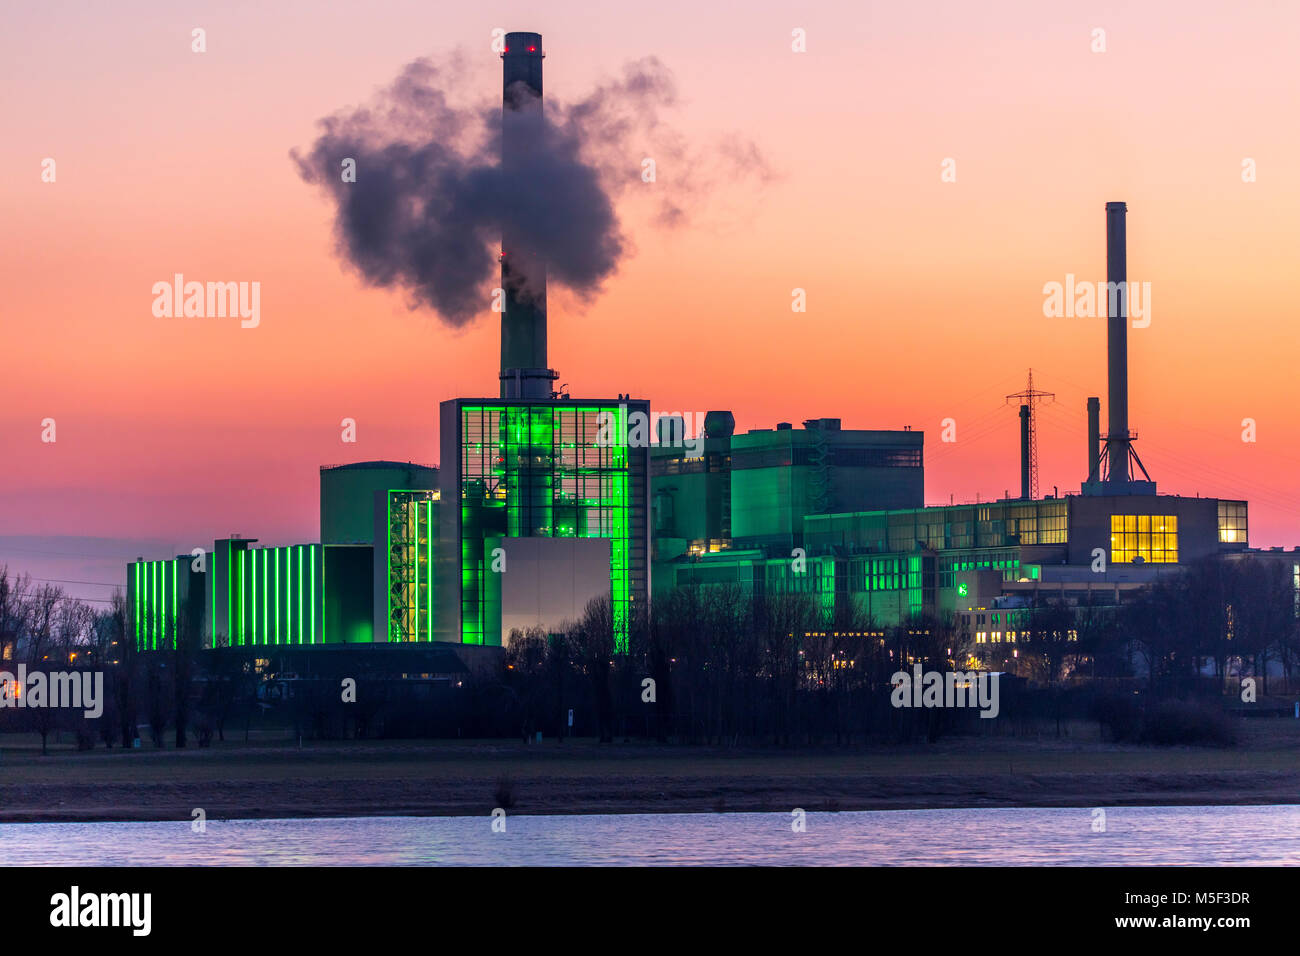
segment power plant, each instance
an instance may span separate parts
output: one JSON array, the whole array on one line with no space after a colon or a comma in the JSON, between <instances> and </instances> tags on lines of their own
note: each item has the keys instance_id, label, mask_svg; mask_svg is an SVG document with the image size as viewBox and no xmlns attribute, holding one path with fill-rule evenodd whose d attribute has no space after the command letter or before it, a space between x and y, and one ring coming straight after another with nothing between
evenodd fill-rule
<instances>
[{"instance_id":1,"label":"power plant","mask_svg":"<svg viewBox=\"0 0 1300 956\"><path fill-rule=\"evenodd\" d=\"M625 648L632 621L658 596L678 587L730 586L756 597L786 593L811 594L830 619L850 605L885 626L923 615L952 617L974 643L1015 643L1021 613L1045 595L1109 606L1190 560L1248 549L1247 502L1160 494L1134 449L1128 409L1126 204L1106 203L1108 431L1100 435L1100 399L1087 399L1088 446L1078 494L1038 496L1033 407L1037 393L1031 380L1020 407L1020 494L997 502L925 506L923 431L847 429L839 418L819 417L736 433L732 411L710 410L690 443L681 418L661 418L652 435L637 424L655 421L648 400L622 396L582 399L557 391L547 351L547 259L506 232L501 247L501 354L498 396L442 401L438 466L377 460L321 468L321 541L268 549L232 534L201 554L132 563L128 568L128 596L140 649L170 647L181 626L196 626L204 647L445 644L468 664L521 630L553 631L578 618L593 597L609 599L617 648ZM521 163L543 114L543 40L537 33L508 33L503 52L502 165Z\"/></svg>"},{"instance_id":2,"label":"power plant","mask_svg":"<svg viewBox=\"0 0 1300 956\"><path fill-rule=\"evenodd\" d=\"M842 500L821 501L801 517L801 534L779 543L733 530L731 538L717 539L727 515L714 526L676 520L669 533L658 520L665 510L675 516L701 513L669 486L664 473L688 467L665 453L656 453L654 490L656 495L655 588L658 593L674 587L728 583L756 596L791 591L817 594L828 613L851 604L881 625L898 624L916 616L955 617L959 630L975 643L1013 643L1029 609L1045 597L1094 606L1118 606L1126 595L1189 562L1218 554L1244 552L1249 544L1246 501L1160 495L1133 448L1128 415L1126 203L1106 203L1108 321L1107 328L1109 427L1104 443L1099 434L1100 399L1087 399L1088 443L1080 494L1037 498L1032 406L1042 395L1030 381L1027 390L1007 397L1025 400L1020 406L1020 496L983 504L924 507L919 476L910 501L891 505L873 490L874 506L851 506ZM809 474L800 480L798 460L783 459L791 477L784 485L831 484L844 457L835 450L807 460ZM733 498L752 465L742 453L729 457ZM800 573L791 559L791 548L798 548L806 568ZM771 434L757 429L740 438L762 441ZM871 488L864 475L854 482L859 489ZM1134 479L1131 464L1144 478Z\"/></svg>"}]
</instances>

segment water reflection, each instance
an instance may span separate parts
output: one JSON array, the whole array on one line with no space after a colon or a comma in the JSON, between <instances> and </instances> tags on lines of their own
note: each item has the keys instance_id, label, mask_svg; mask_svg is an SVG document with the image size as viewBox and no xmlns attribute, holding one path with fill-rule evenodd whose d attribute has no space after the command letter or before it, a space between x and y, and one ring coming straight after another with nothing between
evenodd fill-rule
<instances>
[{"instance_id":1,"label":"water reflection","mask_svg":"<svg viewBox=\"0 0 1300 956\"><path fill-rule=\"evenodd\" d=\"M1103 833L1091 809L993 809L808 813L805 833L792 833L789 813L509 816L505 833L493 833L489 817L398 817L209 821L205 833L192 833L189 819L163 823L0 824L6 865L680 865L1105 865L1300 864L1300 806L1106 808Z\"/></svg>"}]
</instances>

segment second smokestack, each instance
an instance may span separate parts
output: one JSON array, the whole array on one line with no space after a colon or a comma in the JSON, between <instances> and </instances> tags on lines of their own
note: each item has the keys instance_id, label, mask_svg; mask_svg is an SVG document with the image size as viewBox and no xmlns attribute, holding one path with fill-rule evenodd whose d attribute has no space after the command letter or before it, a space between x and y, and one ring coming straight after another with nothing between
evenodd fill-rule
<instances>
[{"instance_id":1,"label":"second smokestack","mask_svg":"<svg viewBox=\"0 0 1300 956\"><path fill-rule=\"evenodd\" d=\"M1030 409L1028 405L1022 404L1019 409L1020 425L1021 491L1020 498L1024 500L1030 500L1032 495L1031 484L1030 427Z\"/></svg>"},{"instance_id":2,"label":"second smokestack","mask_svg":"<svg viewBox=\"0 0 1300 956\"><path fill-rule=\"evenodd\" d=\"M1100 401L1098 397L1088 397L1087 402L1088 446L1087 458L1088 482L1098 482L1101 456L1100 425Z\"/></svg>"},{"instance_id":3,"label":"second smokestack","mask_svg":"<svg viewBox=\"0 0 1300 956\"><path fill-rule=\"evenodd\" d=\"M1107 440L1108 468L1108 482L1126 484L1130 481L1127 382L1127 321L1126 202L1107 202L1106 207L1108 307L1108 406L1109 426Z\"/></svg>"}]
</instances>

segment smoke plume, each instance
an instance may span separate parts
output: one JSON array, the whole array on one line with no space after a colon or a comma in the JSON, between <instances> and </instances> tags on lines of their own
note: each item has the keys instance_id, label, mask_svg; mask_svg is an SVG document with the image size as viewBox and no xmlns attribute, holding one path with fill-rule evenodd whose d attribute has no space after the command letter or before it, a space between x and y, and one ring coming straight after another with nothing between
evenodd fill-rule
<instances>
[{"instance_id":1,"label":"smoke plume","mask_svg":"<svg viewBox=\"0 0 1300 956\"><path fill-rule=\"evenodd\" d=\"M682 138L662 121L660 112L677 104L672 74L657 60L649 57L626 65L621 76L599 85L586 98L568 105L548 96L544 111L502 112L499 98L466 98L456 79L467 74L455 57L444 70L426 58L412 62L365 106L344 110L320 121L320 134L308 150L291 152L302 179L325 190L335 206L335 231L339 257L356 268L368 284L407 291L412 308L432 308L446 323L460 327L488 308L491 289L498 285L501 234L509 234L521 255L545 258L547 279L586 300L597 294L630 248L613 202L619 193L642 181L642 156L654 156L692 174L657 192L657 224L681 226L692 197L709 188L699 181L700 162L687 158ZM502 122L519 123L532 148L501 163ZM721 153L767 179L766 168L752 143ZM344 181L345 161L355 163L355 181Z\"/></svg>"}]
</instances>

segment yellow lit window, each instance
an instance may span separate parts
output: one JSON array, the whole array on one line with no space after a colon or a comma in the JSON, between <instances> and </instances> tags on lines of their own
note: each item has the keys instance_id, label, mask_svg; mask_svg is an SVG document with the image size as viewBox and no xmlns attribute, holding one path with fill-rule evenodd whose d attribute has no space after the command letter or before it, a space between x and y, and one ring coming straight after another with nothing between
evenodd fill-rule
<instances>
[{"instance_id":1,"label":"yellow lit window","mask_svg":"<svg viewBox=\"0 0 1300 956\"><path fill-rule=\"evenodd\" d=\"M1111 515L1111 563L1129 564L1139 557L1145 562L1156 563L1178 563L1177 516L1167 515Z\"/></svg>"},{"instance_id":2,"label":"yellow lit window","mask_svg":"<svg viewBox=\"0 0 1300 956\"><path fill-rule=\"evenodd\" d=\"M1245 502L1231 501L1219 501L1218 509L1219 542L1224 543L1248 544L1247 506Z\"/></svg>"}]
</instances>

